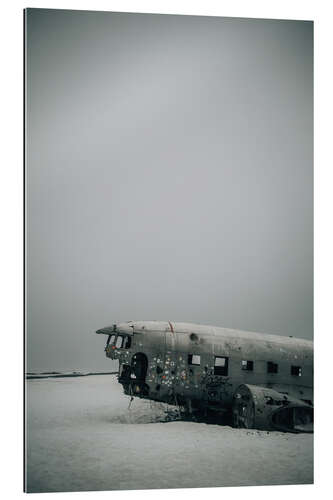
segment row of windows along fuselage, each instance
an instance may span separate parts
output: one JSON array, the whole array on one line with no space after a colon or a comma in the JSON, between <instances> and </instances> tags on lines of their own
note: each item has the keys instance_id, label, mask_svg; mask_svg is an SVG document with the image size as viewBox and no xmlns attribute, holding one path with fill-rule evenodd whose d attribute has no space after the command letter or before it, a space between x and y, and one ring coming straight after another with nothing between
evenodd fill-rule
<instances>
[{"instance_id":1,"label":"row of windows along fuselage","mask_svg":"<svg viewBox=\"0 0 333 500\"><path fill-rule=\"evenodd\" d=\"M229 358L220 356L214 356L214 375L228 376L228 370ZM241 369L250 372L254 371L254 360L241 360ZM200 366L201 362L200 355L188 354L188 364L193 366ZM276 374L278 373L278 364L268 360L267 365L267 373ZM299 366L292 366L290 371L291 375L300 377L302 374L302 368Z\"/></svg>"},{"instance_id":2,"label":"row of windows along fuselage","mask_svg":"<svg viewBox=\"0 0 333 500\"><path fill-rule=\"evenodd\" d=\"M108 337L107 346L110 345L114 348L122 348L129 349L131 346L131 336L123 336L119 335L117 336L113 334ZM227 376L228 372L229 358L220 356L214 356L214 375ZM201 356L196 354L188 354L188 364L191 366L201 366ZM254 361L250 360L241 360L241 369L249 372L254 371ZM278 373L278 364L268 360L267 365L267 373L276 374ZM300 377L302 374L302 367L291 365L291 375Z\"/></svg>"}]
</instances>

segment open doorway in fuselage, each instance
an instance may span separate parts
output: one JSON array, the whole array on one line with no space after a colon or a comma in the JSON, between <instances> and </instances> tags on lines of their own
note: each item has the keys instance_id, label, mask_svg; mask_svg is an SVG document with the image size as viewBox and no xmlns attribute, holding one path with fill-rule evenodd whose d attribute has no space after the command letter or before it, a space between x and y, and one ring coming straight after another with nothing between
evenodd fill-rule
<instances>
[{"instance_id":1,"label":"open doorway in fuselage","mask_svg":"<svg viewBox=\"0 0 333 500\"><path fill-rule=\"evenodd\" d=\"M146 376L148 367L148 361L147 356L143 353L137 353L132 357L131 366L132 377L136 379L138 382L145 383Z\"/></svg>"}]
</instances>

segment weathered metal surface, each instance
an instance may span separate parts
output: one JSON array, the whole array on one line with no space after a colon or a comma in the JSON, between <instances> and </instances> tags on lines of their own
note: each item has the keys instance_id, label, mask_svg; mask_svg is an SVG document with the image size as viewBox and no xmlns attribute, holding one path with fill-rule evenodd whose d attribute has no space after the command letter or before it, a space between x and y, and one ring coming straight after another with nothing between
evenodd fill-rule
<instances>
[{"instance_id":1,"label":"weathered metal surface","mask_svg":"<svg viewBox=\"0 0 333 500\"><path fill-rule=\"evenodd\" d=\"M231 410L235 402L235 395L239 386L255 387L271 389L288 397L313 403L313 343L307 340L186 323L151 321L131 321L100 329L96 333L108 335L108 342L105 350L107 357L119 360L119 380L123 385L125 393L155 400L184 405L201 409ZM268 420L270 413L265 410L263 419ZM256 421L263 429L259 414ZM140 371L134 363L141 363ZM219 361L220 368L214 366ZM257 394L255 389L251 393Z\"/></svg>"},{"instance_id":2,"label":"weathered metal surface","mask_svg":"<svg viewBox=\"0 0 333 500\"><path fill-rule=\"evenodd\" d=\"M265 387L254 386L247 384L243 384L237 388L233 397L233 404L232 408L233 420L233 425L236 427L253 428L271 430L279 430L293 432L313 432L313 407L308 403L290 396Z\"/></svg>"}]
</instances>

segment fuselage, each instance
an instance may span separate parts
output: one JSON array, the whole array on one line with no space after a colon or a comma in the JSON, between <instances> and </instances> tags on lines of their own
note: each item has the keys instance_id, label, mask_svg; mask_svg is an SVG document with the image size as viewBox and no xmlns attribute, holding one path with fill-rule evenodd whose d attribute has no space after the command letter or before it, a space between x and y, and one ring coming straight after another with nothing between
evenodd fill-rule
<instances>
[{"instance_id":1,"label":"fuselage","mask_svg":"<svg viewBox=\"0 0 333 500\"><path fill-rule=\"evenodd\" d=\"M190 402L195 406L230 409L236 389L243 384L270 389L313 405L313 343L307 340L196 324L164 321L135 321L126 323L121 323L96 331L109 337L105 349L107 357L119 360L119 380L126 394L174 404Z\"/></svg>"}]
</instances>

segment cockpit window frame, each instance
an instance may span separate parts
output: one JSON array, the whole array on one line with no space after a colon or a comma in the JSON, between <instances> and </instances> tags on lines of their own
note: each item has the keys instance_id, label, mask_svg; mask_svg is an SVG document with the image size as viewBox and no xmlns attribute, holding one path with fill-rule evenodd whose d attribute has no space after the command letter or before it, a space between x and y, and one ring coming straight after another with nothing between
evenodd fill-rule
<instances>
[{"instance_id":1,"label":"cockpit window frame","mask_svg":"<svg viewBox=\"0 0 333 500\"><path fill-rule=\"evenodd\" d=\"M115 347L118 349L119 349L123 348L124 340L124 336L120 335L118 335L115 343ZM121 341L120 345L118 345L119 343L119 338Z\"/></svg>"},{"instance_id":2,"label":"cockpit window frame","mask_svg":"<svg viewBox=\"0 0 333 500\"><path fill-rule=\"evenodd\" d=\"M116 349L130 349L132 341L131 336L129 335L125 335L121 334L115 335L113 334L112 336L116 337L112 344ZM119 339L121 339L121 344L119 340Z\"/></svg>"}]
</instances>

